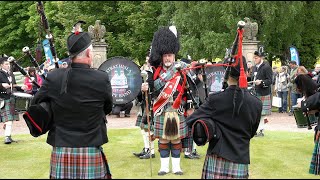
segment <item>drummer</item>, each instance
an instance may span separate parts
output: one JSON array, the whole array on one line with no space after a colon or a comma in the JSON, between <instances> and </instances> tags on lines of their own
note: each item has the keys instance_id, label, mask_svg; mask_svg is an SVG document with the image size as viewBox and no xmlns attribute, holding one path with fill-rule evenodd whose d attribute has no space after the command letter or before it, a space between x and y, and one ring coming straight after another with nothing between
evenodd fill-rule
<instances>
[{"instance_id":1,"label":"drummer","mask_svg":"<svg viewBox=\"0 0 320 180\"><path fill-rule=\"evenodd\" d=\"M4 143L6 144L10 144L13 142L17 142L11 138L11 134L13 121L18 121L19 119L18 113L15 110L15 100L13 96L10 95L15 91L22 91L26 89L27 88L25 85L21 86L17 86L14 74L10 71L10 64L7 57L1 57L0 60L0 83L1 81L0 90L0 98L4 100L4 106L1 107L0 113L1 115L0 122L4 122L3 130L4 128L5 132L4 131L5 138Z\"/></svg>"},{"instance_id":2,"label":"drummer","mask_svg":"<svg viewBox=\"0 0 320 180\"><path fill-rule=\"evenodd\" d=\"M24 85L26 85L27 86L26 93L33 95L38 91L38 87L33 84L32 82L33 80L38 83L38 85L42 86L42 78L36 73L36 69L34 67L30 67L28 70L28 73L31 78L31 79L27 77L25 77L24 81Z\"/></svg>"}]
</instances>

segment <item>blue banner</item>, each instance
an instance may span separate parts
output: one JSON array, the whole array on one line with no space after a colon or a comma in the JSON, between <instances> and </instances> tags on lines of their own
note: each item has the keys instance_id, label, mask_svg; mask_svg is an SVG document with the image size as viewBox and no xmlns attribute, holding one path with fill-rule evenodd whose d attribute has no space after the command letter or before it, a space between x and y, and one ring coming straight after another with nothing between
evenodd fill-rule
<instances>
[{"instance_id":1,"label":"blue banner","mask_svg":"<svg viewBox=\"0 0 320 180\"><path fill-rule=\"evenodd\" d=\"M293 46L291 46L290 49L291 61L295 61L299 67L300 64L299 55L297 49Z\"/></svg>"},{"instance_id":2,"label":"blue banner","mask_svg":"<svg viewBox=\"0 0 320 180\"><path fill-rule=\"evenodd\" d=\"M53 57L51 52L49 40L47 39L45 39L42 43L46 59L46 62L51 62L49 63L50 65L53 64Z\"/></svg>"}]
</instances>

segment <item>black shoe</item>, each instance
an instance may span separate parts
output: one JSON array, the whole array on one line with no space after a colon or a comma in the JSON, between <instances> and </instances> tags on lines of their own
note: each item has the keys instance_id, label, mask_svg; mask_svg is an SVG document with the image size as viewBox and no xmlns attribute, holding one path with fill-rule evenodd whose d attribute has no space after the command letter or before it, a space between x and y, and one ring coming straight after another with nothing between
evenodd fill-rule
<instances>
[{"instance_id":1,"label":"black shoe","mask_svg":"<svg viewBox=\"0 0 320 180\"><path fill-rule=\"evenodd\" d=\"M264 135L264 134L261 130L259 133L254 136L257 137L263 137Z\"/></svg>"},{"instance_id":2,"label":"black shoe","mask_svg":"<svg viewBox=\"0 0 320 180\"><path fill-rule=\"evenodd\" d=\"M178 172L173 173L176 175L183 175L183 172L182 171L178 171Z\"/></svg>"},{"instance_id":3,"label":"black shoe","mask_svg":"<svg viewBox=\"0 0 320 180\"><path fill-rule=\"evenodd\" d=\"M188 154L190 155L186 155L185 153L184 157L188 159L196 159L195 155L194 157L192 153Z\"/></svg>"},{"instance_id":4,"label":"black shoe","mask_svg":"<svg viewBox=\"0 0 320 180\"><path fill-rule=\"evenodd\" d=\"M130 117L130 114L125 114L125 117Z\"/></svg>"},{"instance_id":5,"label":"black shoe","mask_svg":"<svg viewBox=\"0 0 320 180\"><path fill-rule=\"evenodd\" d=\"M7 136L6 138L5 136L4 144L11 144L12 142L11 138Z\"/></svg>"},{"instance_id":6,"label":"black shoe","mask_svg":"<svg viewBox=\"0 0 320 180\"><path fill-rule=\"evenodd\" d=\"M141 159L149 159L150 157L150 153L149 152L139 157ZM151 157L154 158L155 158L155 154L151 154Z\"/></svg>"},{"instance_id":7,"label":"black shoe","mask_svg":"<svg viewBox=\"0 0 320 180\"><path fill-rule=\"evenodd\" d=\"M143 148L141 152L139 153L134 152L133 154L137 157L143 156L143 155L147 154L148 150L148 149Z\"/></svg>"},{"instance_id":8,"label":"black shoe","mask_svg":"<svg viewBox=\"0 0 320 180\"><path fill-rule=\"evenodd\" d=\"M168 174L168 172L163 171L159 171L158 174L160 176L162 176Z\"/></svg>"},{"instance_id":9,"label":"black shoe","mask_svg":"<svg viewBox=\"0 0 320 180\"><path fill-rule=\"evenodd\" d=\"M192 157L193 156L198 159L200 158L200 154L197 153L197 151L195 151L192 153Z\"/></svg>"},{"instance_id":10,"label":"black shoe","mask_svg":"<svg viewBox=\"0 0 320 180\"><path fill-rule=\"evenodd\" d=\"M12 139L10 135L9 138L12 143L13 142L19 142L17 141Z\"/></svg>"}]
</instances>

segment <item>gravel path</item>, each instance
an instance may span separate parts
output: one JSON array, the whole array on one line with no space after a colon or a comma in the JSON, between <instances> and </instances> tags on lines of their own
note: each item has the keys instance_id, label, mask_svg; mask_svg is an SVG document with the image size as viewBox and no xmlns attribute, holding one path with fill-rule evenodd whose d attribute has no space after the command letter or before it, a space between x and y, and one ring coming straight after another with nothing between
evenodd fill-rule
<instances>
[{"instance_id":1,"label":"gravel path","mask_svg":"<svg viewBox=\"0 0 320 180\"><path fill-rule=\"evenodd\" d=\"M266 125L266 130L278 131L282 131L301 132L313 133L313 130L309 130L306 128L298 128L295 120L294 116L289 116L285 113L281 113L273 112L271 116L268 117L268 121L269 121ZM107 118L108 122L107 127L111 129L122 128L138 128L135 125L137 108L138 107L134 106L131 112L131 117L126 117L122 114L120 118L118 118L112 115L108 115ZM20 114L20 121L15 121L13 125L13 130L12 134L27 134L29 133L29 129L28 129L24 120L22 117L22 114ZM0 136L3 136L2 122L0 125Z\"/></svg>"}]
</instances>

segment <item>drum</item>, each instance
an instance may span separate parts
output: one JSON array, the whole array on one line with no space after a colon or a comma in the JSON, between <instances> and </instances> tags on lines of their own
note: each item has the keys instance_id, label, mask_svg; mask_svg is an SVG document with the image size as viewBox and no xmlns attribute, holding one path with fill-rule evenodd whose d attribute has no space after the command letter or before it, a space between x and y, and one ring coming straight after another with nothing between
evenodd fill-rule
<instances>
[{"instance_id":1,"label":"drum","mask_svg":"<svg viewBox=\"0 0 320 180\"><path fill-rule=\"evenodd\" d=\"M304 115L301 109L302 108L296 107L293 106L293 112L296 122L298 128L305 128L309 127L306 125L308 125L307 121L307 117L305 116ZM317 118L313 115L309 115L309 118L311 126L317 124Z\"/></svg>"},{"instance_id":2,"label":"drum","mask_svg":"<svg viewBox=\"0 0 320 180\"><path fill-rule=\"evenodd\" d=\"M118 56L108 59L102 63L98 69L107 72L112 88L112 95L114 104L124 104L128 103L132 101L137 97L141 90L142 78L141 74L140 69L133 61L127 58Z\"/></svg>"},{"instance_id":3,"label":"drum","mask_svg":"<svg viewBox=\"0 0 320 180\"><path fill-rule=\"evenodd\" d=\"M15 109L19 112L23 112L27 110L31 103L31 101L33 97L31 94L24 93L20 92L16 92L12 94L15 100L15 107L16 107Z\"/></svg>"}]
</instances>

